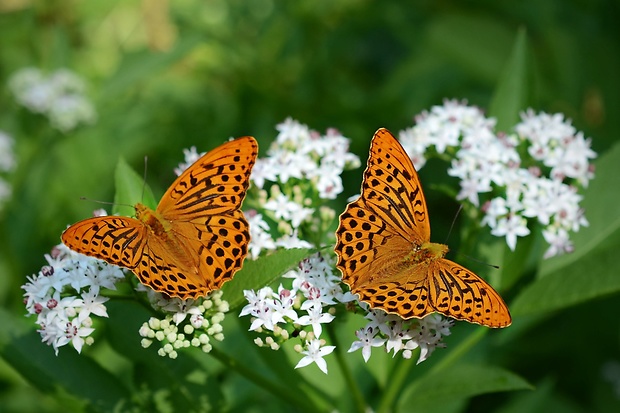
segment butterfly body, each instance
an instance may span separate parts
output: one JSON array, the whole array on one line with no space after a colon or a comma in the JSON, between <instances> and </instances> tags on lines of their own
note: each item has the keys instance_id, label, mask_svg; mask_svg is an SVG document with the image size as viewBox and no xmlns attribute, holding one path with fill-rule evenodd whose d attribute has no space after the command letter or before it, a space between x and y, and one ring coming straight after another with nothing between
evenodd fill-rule
<instances>
[{"instance_id":1,"label":"butterfly body","mask_svg":"<svg viewBox=\"0 0 620 413\"><path fill-rule=\"evenodd\" d=\"M184 243L174 230L175 221L167 219L155 210L153 210L142 204L139 203L134 206L136 213L136 219L142 222L144 226L145 237L152 243L159 243L162 249L170 256L174 256L181 273L191 274L195 276L199 276L199 264L196 254L189 249L190 245Z\"/></svg>"},{"instance_id":2,"label":"butterfly body","mask_svg":"<svg viewBox=\"0 0 620 413\"><path fill-rule=\"evenodd\" d=\"M369 304L371 308L378 308L406 319L423 317L436 311L448 316L492 327L504 327L511 323L509 311L502 299L493 288L477 275L456 263L445 258L449 246L430 242L430 227L425 199L416 171L410 159L398 141L386 129L379 129L373 139L360 197L349 205L340 217L335 250L338 256L338 267L343 275L343 280L360 299Z\"/></svg>"},{"instance_id":3,"label":"butterfly body","mask_svg":"<svg viewBox=\"0 0 620 413\"><path fill-rule=\"evenodd\" d=\"M223 144L209 152L184 171L169 188L155 210L139 203L134 206L136 218L113 216L89 218L70 226L62 235L62 242L73 250L132 270L141 282L155 290L171 296L185 299L203 296L213 290L218 289L240 269L245 258L250 237L248 224L243 214L239 209L249 184L249 176L257 155L257 143L252 137L244 137Z\"/></svg>"}]
</instances>

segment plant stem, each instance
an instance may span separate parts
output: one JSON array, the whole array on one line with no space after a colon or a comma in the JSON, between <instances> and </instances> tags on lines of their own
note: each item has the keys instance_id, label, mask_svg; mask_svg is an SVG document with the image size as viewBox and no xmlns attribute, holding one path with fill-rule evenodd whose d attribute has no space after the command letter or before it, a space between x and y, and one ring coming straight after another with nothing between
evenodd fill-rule
<instances>
[{"instance_id":1,"label":"plant stem","mask_svg":"<svg viewBox=\"0 0 620 413\"><path fill-rule=\"evenodd\" d=\"M332 342L336 346L335 355L336 359L342 373L352 396L356 411L360 413L363 413L367 411L367 404L360 389L355 380L351 371L346 363L343 353L342 347L338 341L336 333L332 324L327 324L327 330Z\"/></svg>"},{"instance_id":2,"label":"plant stem","mask_svg":"<svg viewBox=\"0 0 620 413\"><path fill-rule=\"evenodd\" d=\"M436 364L433 366L427 374L435 374L447 368L452 365L471 349L476 344L486 335L489 330L488 328L481 327L478 328L470 335Z\"/></svg>"},{"instance_id":3,"label":"plant stem","mask_svg":"<svg viewBox=\"0 0 620 413\"><path fill-rule=\"evenodd\" d=\"M300 410L314 413L320 410L314 405L310 399L306 398L301 399L287 388L281 387L268 379L230 357L226 354L213 347L209 354L226 366L232 369L257 386L266 390L275 396L284 400L291 405L295 406Z\"/></svg>"},{"instance_id":4,"label":"plant stem","mask_svg":"<svg viewBox=\"0 0 620 413\"><path fill-rule=\"evenodd\" d=\"M414 362L415 356L410 359L404 359L401 361L396 363L396 367L390 377L388 385L377 409L377 413L386 413L392 411L395 400L400 393L404 383L409 374L411 369L415 364Z\"/></svg>"}]
</instances>

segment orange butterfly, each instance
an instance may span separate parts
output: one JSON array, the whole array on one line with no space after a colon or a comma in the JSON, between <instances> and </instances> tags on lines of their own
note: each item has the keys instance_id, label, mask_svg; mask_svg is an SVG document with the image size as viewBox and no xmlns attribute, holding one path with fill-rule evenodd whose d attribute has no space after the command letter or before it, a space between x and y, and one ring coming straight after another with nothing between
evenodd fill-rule
<instances>
[{"instance_id":1,"label":"orange butterfly","mask_svg":"<svg viewBox=\"0 0 620 413\"><path fill-rule=\"evenodd\" d=\"M143 284L169 296L185 299L199 297L219 288L240 269L247 252L250 237L248 224L240 208L248 187L250 174L258 153L258 145L253 137L243 137L225 143L205 154L180 175L166 192L155 211L139 203L135 205L136 218L109 216L86 219L71 226L62 234L62 242L73 250L132 270Z\"/></svg>"},{"instance_id":2,"label":"orange butterfly","mask_svg":"<svg viewBox=\"0 0 620 413\"><path fill-rule=\"evenodd\" d=\"M476 274L456 263L444 258L449 246L430 242L430 226L425 199L417 173L410 158L395 137L387 129L378 129L373 139L359 199L349 204L340 219L335 250L338 256L338 267L343 275L343 280L360 299L375 308L399 315L404 319L421 318L436 311L447 316L491 327L504 327L511 324L511 318L507 306L497 292Z\"/></svg>"}]
</instances>

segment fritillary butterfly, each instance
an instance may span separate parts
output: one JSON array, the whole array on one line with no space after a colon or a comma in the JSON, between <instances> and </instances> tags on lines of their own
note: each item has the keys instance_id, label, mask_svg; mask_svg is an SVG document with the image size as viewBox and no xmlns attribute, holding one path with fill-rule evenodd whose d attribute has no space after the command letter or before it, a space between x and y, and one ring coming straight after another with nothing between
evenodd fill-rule
<instances>
[{"instance_id":1,"label":"fritillary butterfly","mask_svg":"<svg viewBox=\"0 0 620 413\"><path fill-rule=\"evenodd\" d=\"M492 287L477 275L460 265L444 258L449 246L430 242L430 225L425 199L417 173L410 158L395 137L387 129L379 129L374 135L361 189L361 196L349 205L340 217L335 250L338 256L337 266L342 272L343 280L360 299L375 308L400 316L404 319L421 318L432 312L437 312L447 316L490 327L504 327L511 324L511 317L504 301Z\"/></svg>"},{"instance_id":2,"label":"fritillary butterfly","mask_svg":"<svg viewBox=\"0 0 620 413\"><path fill-rule=\"evenodd\" d=\"M141 283L169 296L185 299L199 297L219 288L239 270L247 253L249 238L249 226L240 208L248 187L250 174L258 153L258 145L253 137L242 137L223 144L204 155L181 174L168 189L155 211L140 203L135 205L136 218L109 216L86 219L71 226L62 234L62 242L73 250L132 270Z\"/></svg>"}]
</instances>

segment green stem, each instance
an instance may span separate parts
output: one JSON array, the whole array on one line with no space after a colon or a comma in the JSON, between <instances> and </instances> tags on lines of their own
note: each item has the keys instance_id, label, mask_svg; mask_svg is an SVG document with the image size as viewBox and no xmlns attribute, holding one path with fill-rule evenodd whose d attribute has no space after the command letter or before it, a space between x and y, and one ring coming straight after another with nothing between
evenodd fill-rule
<instances>
[{"instance_id":1,"label":"green stem","mask_svg":"<svg viewBox=\"0 0 620 413\"><path fill-rule=\"evenodd\" d=\"M346 363L343 353L343 349L339 342L333 325L331 323L326 325L327 331L333 344L336 346L335 357L349 389L353 399L356 411L360 413L363 413L367 411L367 404L361 391L349 367Z\"/></svg>"},{"instance_id":2,"label":"green stem","mask_svg":"<svg viewBox=\"0 0 620 413\"><path fill-rule=\"evenodd\" d=\"M427 374L435 374L447 368L452 365L469 351L486 335L489 329L485 327L478 328L456 347L451 351L436 364L432 368Z\"/></svg>"},{"instance_id":3,"label":"green stem","mask_svg":"<svg viewBox=\"0 0 620 413\"><path fill-rule=\"evenodd\" d=\"M287 388L279 386L268 379L230 357L226 354L213 347L210 354L223 364L236 372L259 387L264 389L279 398L284 400L290 404L297 407L300 411L315 412L320 411L308 398L301 399L295 396L296 395Z\"/></svg>"},{"instance_id":4,"label":"green stem","mask_svg":"<svg viewBox=\"0 0 620 413\"><path fill-rule=\"evenodd\" d=\"M376 411L378 413L385 413L393 411L393 407L396 398L400 393L403 386L411 370L415 364L414 361L417 357L413 357L410 359L404 359L396 363L396 366L392 373L387 387Z\"/></svg>"},{"instance_id":5,"label":"green stem","mask_svg":"<svg viewBox=\"0 0 620 413\"><path fill-rule=\"evenodd\" d=\"M321 404L315 411L330 411L335 404L334 398L310 382L302 375L297 372L286 356L282 355L282 351L276 352L262 348L259 348L257 353L264 363L279 380L283 383L287 383L288 387L288 391L296 394L303 399L302 402L308 404L306 400L312 398L315 402ZM244 333L243 336L253 344L253 338L249 330L243 329Z\"/></svg>"}]
</instances>

